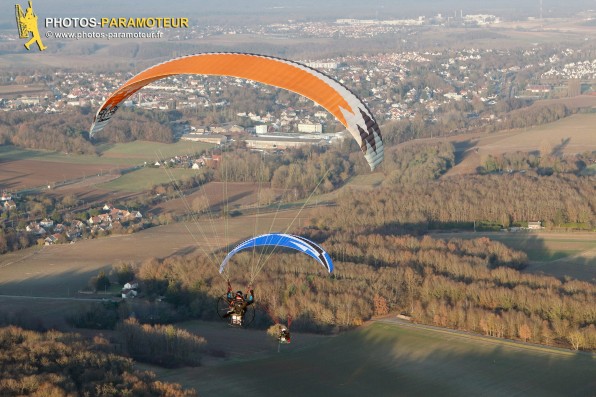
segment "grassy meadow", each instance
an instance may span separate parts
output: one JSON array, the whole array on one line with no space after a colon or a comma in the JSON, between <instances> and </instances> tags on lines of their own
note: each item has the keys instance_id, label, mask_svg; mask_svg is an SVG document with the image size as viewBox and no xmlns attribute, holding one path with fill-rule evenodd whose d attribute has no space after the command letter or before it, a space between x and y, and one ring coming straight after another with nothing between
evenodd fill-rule
<instances>
[{"instance_id":1,"label":"grassy meadow","mask_svg":"<svg viewBox=\"0 0 596 397\"><path fill-rule=\"evenodd\" d=\"M108 165L128 164L131 165L136 163L124 158L116 162L112 159L98 156L86 155L67 154L62 152L25 149L9 145L0 146L0 162L25 161L29 160L32 161L70 164L85 164Z\"/></svg>"},{"instance_id":2,"label":"grassy meadow","mask_svg":"<svg viewBox=\"0 0 596 397\"><path fill-rule=\"evenodd\" d=\"M390 319L387 323L378 322L338 336L309 341L303 348L297 347L301 342L299 334L294 337L291 350L282 345L279 354L272 348L266 357L246 358L228 361L221 365L170 370L152 368L162 380L178 382L185 386L195 388L201 396L260 396L269 395L292 396L465 396L529 396L591 396L596 389L596 356L588 354L576 354L572 352L455 333L428 327L414 328L407 324L392 323ZM245 341L248 349L252 343L250 334ZM245 334L238 333L236 338L243 339Z\"/></svg>"},{"instance_id":3,"label":"grassy meadow","mask_svg":"<svg viewBox=\"0 0 596 397\"><path fill-rule=\"evenodd\" d=\"M173 168L169 169L159 168L142 168L132 172L126 173L114 180L109 182L97 185L97 187L105 190L123 192L142 192L150 189L154 186L160 184L167 184L175 182L177 183L184 178L194 175L196 171L191 169Z\"/></svg>"},{"instance_id":4,"label":"grassy meadow","mask_svg":"<svg viewBox=\"0 0 596 397\"><path fill-rule=\"evenodd\" d=\"M137 141L132 143L112 144L106 144L99 147L99 155L80 155L51 151L29 150L7 145L0 147L0 164L2 168L0 175L0 185L13 191L17 191L100 175L110 174L116 175L123 169L170 158L176 155L187 155L201 152L213 146L205 143L181 141L172 144ZM148 171L137 174L137 178L126 175L110 184L98 184L97 188L111 190L117 192L138 192L149 188L158 183L165 183L171 180L162 169L160 173ZM176 181L180 177L186 175L184 171L178 170L171 170Z\"/></svg>"},{"instance_id":5,"label":"grassy meadow","mask_svg":"<svg viewBox=\"0 0 596 397\"><path fill-rule=\"evenodd\" d=\"M199 142L185 141L179 141L171 144L143 141L134 141L136 142L123 143L111 145L104 145L100 148L103 158L117 159L124 158L152 161L163 160L176 155L188 155L197 153L212 148L213 144Z\"/></svg>"},{"instance_id":6,"label":"grassy meadow","mask_svg":"<svg viewBox=\"0 0 596 397\"><path fill-rule=\"evenodd\" d=\"M103 164L110 165L127 164L131 165L138 164L140 160L145 160L149 161L162 159L177 155L185 155L194 154L213 147L215 145L206 143L185 141L179 141L172 144L142 141L135 141L135 142L112 144L106 144L99 146L99 156L68 154L61 152L25 149L10 145L6 145L0 146L0 161L32 160L65 163L68 164Z\"/></svg>"}]
</instances>

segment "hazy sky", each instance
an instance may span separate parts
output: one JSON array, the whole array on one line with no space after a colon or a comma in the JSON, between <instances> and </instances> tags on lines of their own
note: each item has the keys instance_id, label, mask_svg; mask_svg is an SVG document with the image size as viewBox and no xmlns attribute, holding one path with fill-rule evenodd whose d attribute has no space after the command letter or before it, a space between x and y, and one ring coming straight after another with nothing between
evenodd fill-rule
<instances>
[{"instance_id":1,"label":"hazy sky","mask_svg":"<svg viewBox=\"0 0 596 397\"><path fill-rule=\"evenodd\" d=\"M520 12L526 15L539 15L540 0L362 0L182 0L169 1L161 0L146 0L142 2L131 2L120 0L110 0L75 2L71 0L33 0L34 9L40 17L139 16L187 16L196 19L222 18L235 15L274 17L280 20L309 17L314 18L368 18L383 17L398 18L441 13L445 15L452 14L461 10L465 13L492 13L504 16ZM543 16L554 16L585 9L596 9L596 0L543 0ZM14 24L14 1L2 1L0 16L0 28L12 28ZM17 0L23 8L27 6L27 0Z\"/></svg>"}]
</instances>

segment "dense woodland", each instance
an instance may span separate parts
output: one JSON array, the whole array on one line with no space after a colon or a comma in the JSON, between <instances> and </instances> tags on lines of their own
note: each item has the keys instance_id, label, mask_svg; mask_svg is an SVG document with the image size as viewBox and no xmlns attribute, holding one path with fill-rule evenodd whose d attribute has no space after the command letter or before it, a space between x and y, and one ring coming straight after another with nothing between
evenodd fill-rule
<instances>
[{"instance_id":1,"label":"dense woodland","mask_svg":"<svg viewBox=\"0 0 596 397\"><path fill-rule=\"evenodd\" d=\"M204 347L207 342L204 338L192 334L182 329L178 329L171 325L156 325L140 324L136 319L132 318L119 323L116 329L120 332L126 352L136 360L159 365L165 367L194 366L200 365Z\"/></svg>"},{"instance_id":2,"label":"dense woodland","mask_svg":"<svg viewBox=\"0 0 596 397\"><path fill-rule=\"evenodd\" d=\"M82 108L57 114L45 114L41 116L38 114L22 112L0 112L0 144L11 144L24 148L56 151L77 154L97 154L97 149L89 139L88 132L93 116L89 108ZM118 114L111 123L114 128L107 129L96 137L94 141L117 143L139 140L146 140L160 142L173 142L173 132L167 125L170 115L166 113L156 113L140 111L129 111L125 109Z\"/></svg>"},{"instance_id":3,"label":"dense woodland","mask_svg":"<svg viewBox=\"0 0 596 397\"><path fill-rule=\"evenodd\" d=\"M113 347L103 337L95 337L93 341L89 341L76 334L61 333L56 331L39 332L27 331L17 327L9 326L0 329L0 388L2 396L21 396L26 395L59 397L74 396L146 396L189 397L197 395L193 390L183 390L179 385L158 381L148 372L143 373L133 370L133 360L113 354Z\"/></svg>"},{"instance_id":4,"label":"dense woodland","mask_svg":"<svg viewBox=\"0 0 596 397\"><path fill-rule=\"evenodd\" d=\"M200 186L210 181L233 182L252 182L260 184L266 184L272 188L285 192L279 196L275 195L270 197L261 204L268 204L281 200L287 202L306 197L314 192L323 193L329 192L344 184L349 178L355 174L355 167L351 165L350 152L343 152L340 148L307 147L288 150L280 155L275 155L256 153L243 148L236 148L222 153L218 151L222 158L221 163L214 169L202 168L193 175L182 178L173 182L153 187L151 196L158 194L174 198L179 197L180 193ZM364 160L359 158L361 166L365 166Z\"/></svg>"},{"instance_id":5,"label":"dense woodland","mask_svg":"<svg viewBox=\"0 0 596 397\"><path fill-rule=\"evenodd\" d=\"M542 221L545 227L576 227L579 223L589 230L596 226L596 212L595 177L579 177L571 174L544 176L528 173L522 174L455 176L425 183L397 184L387 187L379 188L373 197L367 191L349 190L337 198L337 209L333 212L322 212L316 223L322 229L354 231L374 229L381 233L399 232L402 228L423 231L434 228L445 228L449 223L465 225L477 221L495 222L505 228L517 222Z\"/></svg>"},{"instance_id":6,"label":"dense woodland","mask_svg":"<svg viewBox=\"0 0 596 397\"><path fill-rule=\"evenodd\" d=\"M309 228L297 232L321 242L334 259L336 270L330 277L311 259L303 255L282 251L237 254L229 266L230 274L224 275L241 288L253 280L260 313L256 323L265 328L276 322L284 322L291 316L293 329L316 332L332 332L357 326L376 315L403 313L412 316L413 321L501 337L587 350L596 350L596 286L590 283L519 272L527 263L527 255L485 238L470 240L453 239L446 241L426 237L383 235L376 233L325 231ZM217 258L188 256L148 260L137 270L137 276L143 283L143 290L147 298L165 296L173 311L160 309L165 321L193 318L214 319L214 300L225 291L225 279L219 276Z\"/></svg>"},{"instance_id":7,"label":"dense woodland","mask_svg":"<svg viewBox=\"0 0 596 397\"><path fill-rule=\"evenodd\" d=\"M386 152L383 167L385 177L383 183L390 186L405 184L425 183L437 179L455 164L455 154L453 145L445 141L434 143L415 143L405 145L396 149L391 149Z\"/></svg>"}]
</instances>

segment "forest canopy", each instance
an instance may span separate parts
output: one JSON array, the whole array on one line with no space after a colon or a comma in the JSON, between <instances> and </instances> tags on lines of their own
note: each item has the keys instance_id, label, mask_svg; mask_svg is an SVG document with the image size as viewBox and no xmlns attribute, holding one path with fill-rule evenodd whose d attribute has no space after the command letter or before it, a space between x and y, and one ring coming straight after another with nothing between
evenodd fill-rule
<instances>
[{"instance_id":1,"label":"forest canopy","mask_svg":"<svg viewBox=\"0 0 596 397\"><path fill-rule=\"evenodd\" d=\"M97 336L92 343L75 334L50 331L42 333L24 330L13 326L0 328L0 389L3 396L37 395L42 396L100 395L105 396L140 396L187 397L197 396L194 390L183 390L179 385L157 381L151 373L134 371L133 360L113 354L107 340Z\"/></svg>"}]
</instances>

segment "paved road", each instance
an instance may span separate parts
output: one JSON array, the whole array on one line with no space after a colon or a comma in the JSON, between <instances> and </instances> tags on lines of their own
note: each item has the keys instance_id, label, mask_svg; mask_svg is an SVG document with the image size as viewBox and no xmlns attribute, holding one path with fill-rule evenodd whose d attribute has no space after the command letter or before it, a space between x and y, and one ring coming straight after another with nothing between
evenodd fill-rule
<instances>
[{"instance_id":1,"label":"paved road","mask_svg":"<svg viewBox=\"0 0 596 397\"><path fill-rule=\"evenodd\" d=\"M66 297L53 297L37 296L15 295L6 295L0 294L0 298L28 299L37 300L50 300L73 301L83 301L90 302L97 301L101 302L102 301L109 300L109 298L88 298Z\"/></svg>"}]
</instances>

